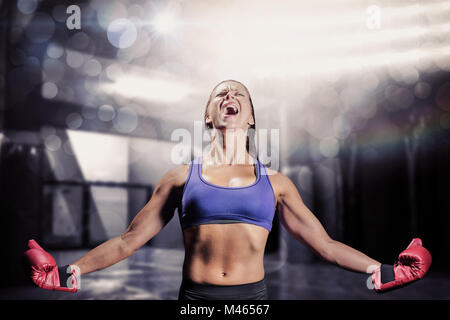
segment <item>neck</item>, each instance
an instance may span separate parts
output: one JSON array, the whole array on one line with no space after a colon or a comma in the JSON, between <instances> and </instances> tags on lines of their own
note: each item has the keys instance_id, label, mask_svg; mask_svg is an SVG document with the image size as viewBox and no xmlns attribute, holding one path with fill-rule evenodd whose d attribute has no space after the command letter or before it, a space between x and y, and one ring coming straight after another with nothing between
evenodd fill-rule
<instances>
[{"instance_id":1,"label":"neck","mask_svg":"<svg viewBox=\"0 0 450 320\"><path fill-rule=\"evenodd\" d=\"M204 161L205 161L209 164L220 165L232 165L236 164L243 165L248 165L253 164L256 162L248 152L246 147L247 139L247 131L240 129L228 129L221 131L214 129L210 146L210 150L206 153Z\"/></svg>"}]
</instances>

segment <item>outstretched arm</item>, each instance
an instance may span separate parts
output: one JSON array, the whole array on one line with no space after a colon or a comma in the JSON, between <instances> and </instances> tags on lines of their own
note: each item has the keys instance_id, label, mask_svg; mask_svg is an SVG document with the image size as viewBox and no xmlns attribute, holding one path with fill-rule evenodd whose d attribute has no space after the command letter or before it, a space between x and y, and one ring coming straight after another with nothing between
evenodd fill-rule
<instances>
[{"instance_id":1,"label":"outstretched arm","mask_svg":"<svg viewBox=\"0 0 450 320\"><path fill-rule=\"evenodd\" d=\"M320 257L329 262L350 270L366 273L370 273L382 264L359 251L331 238L327 233L320 222L303 202L297 189L289 178L279 173L272 179L276 181L277 189L277 210L282 224L293 237L304 243L314 251Z\"/></svg>"},{"instance_id":2,"label":"outstretched arm","mask_svg":"<svg viewBox=\"0 0 450 320\"><path fill-rule=\"evenodd\" d=\"M165 174L155 187L153 194L150 200L138 213L124 233L103 243L90 251L85 255L70 265L78 267L80 275L85 274L108 267L132 255L138 249L157 234L172 218L176 207L179 202L180 190L184 183L187 170L183 165L174 169Z\"/></svg>"}]
</instances>

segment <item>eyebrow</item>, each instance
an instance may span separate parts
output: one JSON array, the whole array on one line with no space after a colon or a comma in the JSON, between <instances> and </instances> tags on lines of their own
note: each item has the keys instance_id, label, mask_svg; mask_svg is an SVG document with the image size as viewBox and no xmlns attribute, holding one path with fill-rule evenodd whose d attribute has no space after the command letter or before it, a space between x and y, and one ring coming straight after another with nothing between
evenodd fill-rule
<instances>
[{"instance_id":1,"label":"eyebrow","mask_svg":"<svg viewBox=\"0 0 450 320\"><path fill-rule=\"evenodd\" d=\"M235 91L241 93L245 92L244 91L244 90L237 88L239 89L231 89L231 90L227 88L225 88L216 93L216 95L221 93L231 91Z\"/></svg>"}]
</instances>

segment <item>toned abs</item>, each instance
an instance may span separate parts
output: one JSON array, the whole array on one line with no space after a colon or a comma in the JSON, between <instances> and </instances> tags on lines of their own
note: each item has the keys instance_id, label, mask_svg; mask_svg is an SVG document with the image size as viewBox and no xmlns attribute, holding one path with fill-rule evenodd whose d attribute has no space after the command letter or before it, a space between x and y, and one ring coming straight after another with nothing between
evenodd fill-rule
<instances>
[{"instance_id":1,"label":"toned abs","mask_svg":"<svg viewBox=\"0 0 450 320\"><path fill-rule=\"evenodd\" d=\"M183 276L198 283L206 283L220 285L231 285L255 282L264 278L264 266L263 262L265 245L267 241L268 233L266 229L259 226L243 223L234 223L232 224L216 224L195 226L184 230L185 258L183 269Z\"/></svg>"}]
</instances>

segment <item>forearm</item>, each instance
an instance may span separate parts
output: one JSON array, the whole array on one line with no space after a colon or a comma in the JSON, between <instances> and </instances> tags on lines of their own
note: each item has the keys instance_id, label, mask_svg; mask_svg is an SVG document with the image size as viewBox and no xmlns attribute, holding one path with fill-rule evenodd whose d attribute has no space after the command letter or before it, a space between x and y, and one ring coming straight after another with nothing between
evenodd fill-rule
<instances>
[{"instance_id":1,"label":"forearm","mask_svg":"<svg viewBox=\"0 0 450 320\"><path fill-rule=\"evenodd\" d=\"M328 242L328 247L326 251L324 258L328 261L337 265L344 268L355 271L365 273L370 273L374 270L374 266L379 267L381 263L371 258L359 251L338 241L332 240Z\"/></svg>"},{"instance_id":2,"label":"forearm","mask_svg":"<svg viewBox=\"0 0 450 320\"><path fill-rule=\"evenodd\" d=\"M122 236L118 236L107 241L98 246L90 251L85 255L70 265L76 265L79 269L80 275L103 269L108 267L130 256L134 252L127 243L127 242L123 240Z\"/></svg>"}]
</instances>

